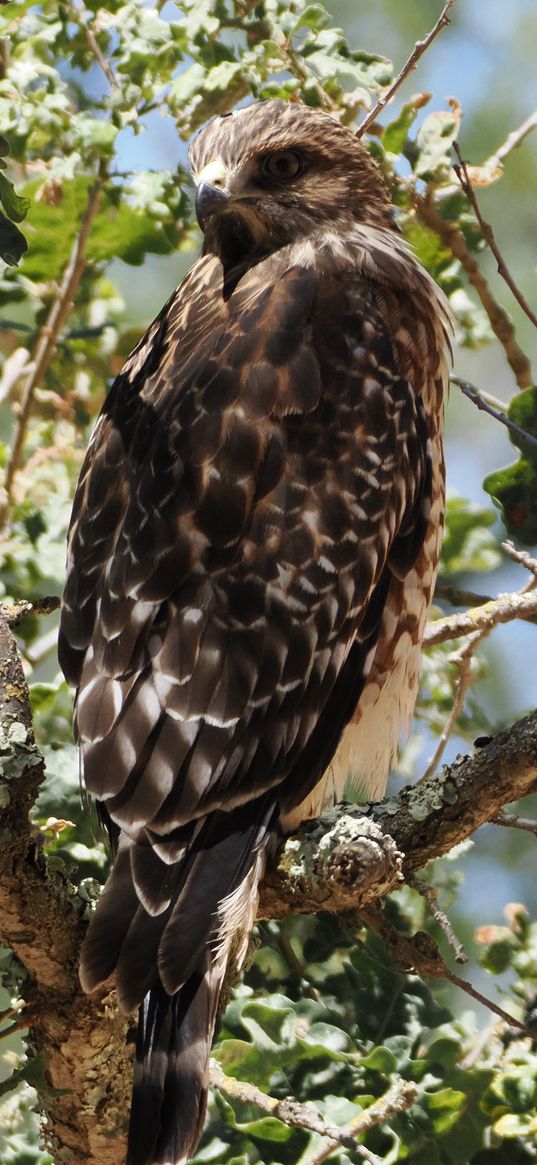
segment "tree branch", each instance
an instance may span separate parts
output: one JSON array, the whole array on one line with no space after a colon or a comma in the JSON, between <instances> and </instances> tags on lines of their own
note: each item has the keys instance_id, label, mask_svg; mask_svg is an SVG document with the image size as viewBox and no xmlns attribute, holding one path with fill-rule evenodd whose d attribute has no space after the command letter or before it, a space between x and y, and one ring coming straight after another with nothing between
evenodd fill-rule
<instances>
[{"instance_id":1,"label":"tree branch","mask_svg":"<svg viewBox=\"0 0 537 1165\"><path fill-rule=\"evenodd\" d=\"M506 1027L514 1027L525 1036L535 1040L537 1037L525 1023L512 1016L492 1000L479 991L469 982L463 979L447 965L436 942L427 932L419 931L409 936L396 929L387 919L385 911L376 907L366 912L363 921L372 927L382 938L391 956L405 973L418 973L423 979L432 978L445 979L486 1007L501 1019Z\"/></svg>"},{"instance_id":2,"label":"tree branch","mask_svg":"<svg viewBox=\"0 0 537 1165\"><path fill-rule=\"evenodd\" d=\"M112 68L104 56L99 45L94 29L94 22L89 21L90 14L85 8L84 4L72 3L71 10L75 20L84 33L90 51L94 56L106 79L111 89L113 90L118 88L118 82Z\"/></svg>"},{"instance_id":3,"label":"tree branch","mask_svg":"<svg viewBox=\"0 0 537 1165\"><path fill-rule=\"evenodd\" d=\"M376 119L379 114L391 101L408 76L416 67L420 59L440 32L450 24L450 12L456 0L447 0L441 13L434 26L423 40L417 41L410 55L399 73L385 93L377 102L360 124L356 132L358 137L362 136Z\"/></svg>"},{"instance_id":4,"label":"tree branch","mask_svg":"<svg viewBox=\"0 0 537 1165\"><path fill-rule=\"evenodd\" d=\"M493 169L502 164L506 157L523 142L526 137L533 129L537 128L537 109L518 127L510 133L506 139L498 149L483 164L483 168L489 169Z\"/></svg>"},{"instance_id":5,"label":"tree branch","mask_svg":"<svg viewBox=\"0 0 537 1165\"><path fill-rule=\"evenodd\" d=\"M442 216L436 207L431 196L424 196L414 193L413 198L415 208L419 218L428 227L437 234L445 245L460 262L477 294L486 313L493 331L502 346L519 388L526 388L532 386L533 380L530 361L517 342L515 329L508 314L495 299L487 281L469 250L461 230Z\"/></svg>"},{"instance_id":6,"label":"tree branch","mask_svg":"<svg viewBox=\"0 0 537 1165\"><path fill-rule=\"evenodd\" d=\"M490 632L492 628L487 627L472 632L458 650L450 655L450 662L455 664L457 671L457 679L452 707L439 739L433 755L421 779L428 780L435 771L442 757L449 739L455 728L464 708L467 693L472 681L472 665L475 653L480 643Z\"/></svg>"},{"instance_id":7,"label":"tree branch","mask_svg":"<svg viewBox=\"0 0 537 1165\"><path fill-rule=\"evenodd\" d=\"M394 1114L410 1106L415 1098L417 1089L412 1083L401 1081L395 1085L382 1097L342 1129L332 1125L312 1105L300 1103L293 1097L277 1099L261 1091L256 1085L227 1076L215 1060L210 1060L210 1085L242 1103L254 1105L291 1127L309 1130L329 1139L329 1145L324 1147L322 1156L317 1153L310 1163L324 1161L334 1148L342 1146L380 1164L379 1159L356 1143L357 1138Z\"/></svg>"},{"instance_id":8,"label":"tree branch","mask_svg":"<svg viewBox=\"0 0 537 1165\"><path fill-rule=\"evenodd\" d=\"M5 525L8 515L15 477L19 467L23 447L36 389L47 372L61 329L72 307L86 263L86 249L94 219L99 208L105 171L103 167L89 192L87 206L64 273L46 320L39 332L33 352L29 371L23 390L17 422L8 457L3 486L0 492L0 529Z\"/></svg>"},{"instance_id":9,"label":"tree branch","mask_svg":"<svg viewBox=\"0 0 537 1165\"><path fill-rule=\"evenodd\" d=\"M0 616L7 623L8 627L16 626L25 617L29 615L46 615L52 613L60 607L60 598L57 596L46 596L34 602L26 600L20 600L14 603L8 604L0 603Z\"/></svg>"},{"instance_id":10,"label":"tree branch","mask_svg":"<svg viewBox=\"0 0 537 1165\"><path fill-rule=\"evenodd\" d=\"M460 757L431 778L369 807L341 805L325 813L321 819L305 825L287 840L273 869L269 872L261 889L259 917L277 919L291 913L313 913L321 909L333 912L359 911L399 886L401 880L447 852L497 815L501 808L537 790L537 711L498 735L471 756Z\"/></svg>"},{"instance_id":11,"label":"tree branch","mask_svg":"<svg viewBox=\"0 0 537 1165\"><path fill-rule=\"evenodd\" d=\"M417 1094L417 1087L411 1081L399 1080L390 1088L386 1094L375 1101L366 1109L346 1125L339 1133L351 1136L363 1135L375 1126L383 1123L398 1113L405 1111L412 1106ZM338 1146L338 1141L334 1138L323 1145L302 1163L304 1165L322 1165ZM360 1145L361 1155L373 1165L382 1165L381 1159Z\"/></svg>"},{"instance_id":12,"label":"tree branch","mask_svg":"<svg viewBox=\"0 0 537 1165\"><path fill-rule=\"evenodd\" d=\"M3 940L23 964L28 975L23 988L30 1039L29 1053L45 1053L47 1064L47 1085L39 1098L46 1114L47 1137L54 1148L54 1165L71 1165L74 1159L87 1165L116 1165L122 1160L123 1136L130 1095L131 1053L125 1042L126 1020L117 1013L113 994L103 992L100 999L84 997L78 985L78 953L85 928L85 903L59 874L48 872L39 833L31 824L28 815L43 778L43 761L34 743L28 694L16 645L5 619L0 615L0 926Z\"/></svg>"},{"instance_id":13,"label":"tree branch","mask_svg":"<svg viewBox=\"0 0 537 1165\"><path fill-rule=\"evenodd\" d=\"M527 432L510 419L505 412L489 403L476 387L468 381L452 375L450 375L450 382L456 384L461 390L464 395L480 410L485 412L490 415L514 433L528 444L537 447L537 437Z\"/></svg>"},{"instance_id":14,"label":"tree branch","mask_svg":"<svg viewBox=\"0 0 537 1165\"><path fill-rule=\"evenodd\" d=\"M537 837L537 820L533 819L525 818L515 814L509 814L501 810L493 820L493 824L505 827L518 829L529 832Z\"/></svg>"},{"instance_id":15,"label":"tree branch","mask_svg":"<svg viewBox=\"0 0 537 1165\"><path fill-rule=\"evenodd\" d=\"M472 185L466 162L463 160L461 152L457 142L453 146L459 160L459 165L455 166L455 171L465 194L469 201L475 214L484 239L496 259L498 272L511 291L517 302L533 325L537 328L537 317L530 307L511 274L496 241L491 225L483 219L475 192Z\"/></svg>"},{"instance_id":16,"label":"tree branch","mask_svg":"<svg viewBox=\"0 0 537 1165\"><path fill-rule=\"evenodd\" d=\"M509 622L515 619L534 619L537 615L537 590L532 590L521 593L506 593L480 606L435 620L427 624L422 645L429 647L479 631L490 630L497 625Z\"/></svg>"}]
</instances>

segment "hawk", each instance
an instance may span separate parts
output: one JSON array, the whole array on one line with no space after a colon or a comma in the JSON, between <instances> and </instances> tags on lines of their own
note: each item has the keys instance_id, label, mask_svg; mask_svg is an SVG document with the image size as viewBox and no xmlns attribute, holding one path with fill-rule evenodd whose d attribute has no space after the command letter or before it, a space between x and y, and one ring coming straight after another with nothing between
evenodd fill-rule
<instances>
[{"instance_id":1,"label":"hawk","mask_svg":"<svg viewBox=\"0 0 537 1165\"><path fill-rule=\"evenodd\" d=\"M434 582L443 522L442 404L447 381L448 313L444 297L407 249L394 223L390 199L378 166L352 132L321 111L272 100L214 118L195 138L190 153L204 243L201 256L128 359L106 399L81 471L71 520L59 656L67 680L76 687L76 723L85 783L111 836L114 864L83 944L80 982L89 993L113 975L124 1011L140 1007L127 1165L180 1165L195 1150L205 1121L209 1053L224 975L244 962L257 905L257 886L274 847L285 832L340 797L349 772L366 797L383 795L388 768L415 702L421 640Z\"/></svg>"}]
</instances>

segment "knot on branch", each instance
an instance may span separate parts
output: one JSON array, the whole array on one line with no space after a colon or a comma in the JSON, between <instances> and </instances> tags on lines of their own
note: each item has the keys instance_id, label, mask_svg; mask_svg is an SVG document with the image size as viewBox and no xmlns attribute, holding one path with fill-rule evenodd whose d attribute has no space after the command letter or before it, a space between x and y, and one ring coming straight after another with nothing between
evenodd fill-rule
<instances>
[{"instance_id":1,"label":"knot on branch","mask_svg":"<svg viewBox=\"0 0 537 1165\"><path fill-rule=\"evenodd\" d=\"M321 881L335 882L341 889L352 888L353 893L374 883L376 887L388 880L392 884L394 874L401 876L402 856L398 851L392 837L384 833L378 824L361 813L345 811L342 816L333 809L334 826L313 839L317 849L315 857L313 875ZM325 823L330 821L330 811L324 818Z\"/></svg>"},{"instance_id":2,"label":"knot on branch","mask_svg":"<svg viewBox=\"0 0 537 1165\"><path fill-rule=\"evenodd\" d=\"M369 817L364 816L362 807L340 807L328 811L319 819L302 829L299 835L289 837L285 842L275 869L267 877L262 889L260 917L280 917L290 912L311 912L325 907L339 912L353 909L370 899L372 890L376 898L391 889L402 879L402 856L391 836Z\"/></svg>"}]
</instances>

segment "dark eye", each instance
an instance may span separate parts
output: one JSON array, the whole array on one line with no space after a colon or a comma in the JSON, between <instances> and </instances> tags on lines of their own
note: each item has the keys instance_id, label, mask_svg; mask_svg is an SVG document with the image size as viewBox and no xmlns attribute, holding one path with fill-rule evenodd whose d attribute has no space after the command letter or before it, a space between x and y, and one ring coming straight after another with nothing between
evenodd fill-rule
<instances>
[{"instance_id":1,"label":"dark eye","mask_svg":"<svg viewBox=\"0 0 537 1165\"><path fill-rule=\"evenodd\" d=\"M304 167L304 161L301 155L297 151L289 150L268 155L263 159L262 166L262 173L273 180L282 181L288 181L300 174Z\"/></svg>"}]
</instances>

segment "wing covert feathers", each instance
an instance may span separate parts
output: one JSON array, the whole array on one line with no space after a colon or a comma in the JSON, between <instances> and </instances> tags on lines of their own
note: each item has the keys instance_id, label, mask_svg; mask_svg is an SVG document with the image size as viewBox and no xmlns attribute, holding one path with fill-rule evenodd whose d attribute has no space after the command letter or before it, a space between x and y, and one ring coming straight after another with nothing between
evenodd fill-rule
<instances>
[{"instance_id":1,"label":"wing covert feathers","mask_svg":"<svg viewBox=\"0 0 537 1165\"><path fill-rule=\"evenodd\" d=\"M135 349L109 393L82 467L71 520L59 650L64 674L77 690L76 729L82 752L85 782L112 837L115 863L83 944L80 981L89 993L114 974L122 1008L140 1008L127 1165L180 1165L194 1151L202 1132L207 1098L207 1064L224 977L244 963L256 911L258 882L280 833L341 794L350 764L365 791L381 793L400 730L414 708L423 628L434 582L443 516L442 396L446 382L446 312L442 297L391 228L351 222L344 237L331 225L228 272L214 253L202 256Z\"/></svg>"}]
</instances>

